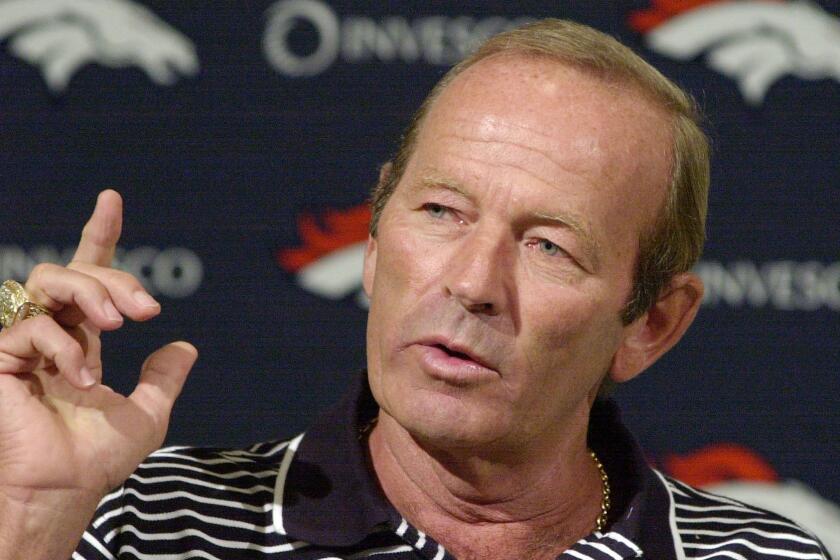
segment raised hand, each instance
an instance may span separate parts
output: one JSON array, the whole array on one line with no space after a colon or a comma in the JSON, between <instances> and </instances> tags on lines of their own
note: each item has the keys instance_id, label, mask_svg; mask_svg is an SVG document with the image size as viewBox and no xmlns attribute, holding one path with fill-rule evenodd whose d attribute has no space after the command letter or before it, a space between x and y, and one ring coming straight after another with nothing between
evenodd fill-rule
<instances>
[{"instance_id":1,"label":"raised hand","mask_svg":"<svg viewBox=\"0 0 840 560\"><path fill-rule=\"evenodd\" d=\"M53 314L26 319L0 332L0 520L0 558L62 558L70 555L102 496L129 476L142 459L162 443L168 424L170 411L198 354L187 342L174 342L151 354L141 368L140 381L130 396L124 397L102 384L100 331L120 328L124 316L140 322L158 315L160 307L133 276L109 267L121 232L122 200L115 191L104 191L99 197L93 214L86 225L73 261L66 267L39 264L25 284L31 300L51 310Z\"/></svg>"}]
</instances>

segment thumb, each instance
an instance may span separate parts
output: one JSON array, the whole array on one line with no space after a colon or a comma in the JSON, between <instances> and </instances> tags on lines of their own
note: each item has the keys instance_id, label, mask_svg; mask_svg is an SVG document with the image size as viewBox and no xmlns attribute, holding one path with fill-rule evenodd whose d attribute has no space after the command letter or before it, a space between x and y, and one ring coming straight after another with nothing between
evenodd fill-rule
<instances>
[{"instance_id":1,"label":"thumb","mask_svg":"<svg viewBox=\"0 0 840 560\"><path fill-rule=\"evenodd\" d=\"M186 342L178 341L167 345L150 354L142 366L139 383L129 398L155 419L156 426L159 432L158 436L162 438L168 424L170 413L176 399L180 393L188 374L197 358L198 353L194 346Z\"/></svg>"}]
</instances>

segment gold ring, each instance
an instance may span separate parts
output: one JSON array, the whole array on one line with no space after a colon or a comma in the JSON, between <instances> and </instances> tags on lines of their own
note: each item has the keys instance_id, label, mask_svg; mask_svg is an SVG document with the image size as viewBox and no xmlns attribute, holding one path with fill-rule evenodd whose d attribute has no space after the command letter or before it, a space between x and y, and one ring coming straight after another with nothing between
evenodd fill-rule
<instances>
[{"instance_id":1,"label":"gold ring","mask_svg":"<svg viewBox=\"0 0 840 560\"><path fill-rule=\"evenodd\" d=\"M40 315L52 315L52 312L43 306L29 300L29 297L24 288L21 284L13 280L6 280L0 287L0 322L4 328L10 327L19 321L34 317Z\"/></svg>"}]
</instances>

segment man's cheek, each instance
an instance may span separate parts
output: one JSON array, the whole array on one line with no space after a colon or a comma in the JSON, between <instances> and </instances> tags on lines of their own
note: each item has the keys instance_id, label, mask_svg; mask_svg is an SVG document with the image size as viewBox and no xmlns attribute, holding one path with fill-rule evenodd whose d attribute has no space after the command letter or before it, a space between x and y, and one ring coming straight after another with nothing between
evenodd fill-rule
<instances>
[{"instance_id":1,"label":"man's cheek","mask_svg":"<svg viewBox=\"0 0 840 560\"><path fill-rule=\"evenodd\" d=\"M436 253L427 247L419 247L417 242L408 242L400 245L400 250L393 253L393 257L387 260L387 288L390 292L392 299L400 298L406 300L404 304L414 306L418 299L445 283L445 257L442 251Z\"/></svg>"},{"instance_id":2,"label":"man's cheek","mask_svg":"<svg viewBox=\"0 0 840 560\"><path fill-rule=\"evenodd\" d=\"M527 343L522 354L522 365L528 373L529 382L547 388L564 386L568 387L575 382L570 378L580 374L579 370L581 358L588 360L592 358L583 346L583 341L587 333L585 326L577 322L562 321L553 323L534 330L527 338Z\"/></svg>"}]
</instances>

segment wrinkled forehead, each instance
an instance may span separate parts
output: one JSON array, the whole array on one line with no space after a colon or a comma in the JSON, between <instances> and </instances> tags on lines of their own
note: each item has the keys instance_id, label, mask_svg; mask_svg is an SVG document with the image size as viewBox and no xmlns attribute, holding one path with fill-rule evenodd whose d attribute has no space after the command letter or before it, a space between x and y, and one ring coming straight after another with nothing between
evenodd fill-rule
<instances>
[{"instance_id":1,"label":"wrinkled forehead","mask_svg":"<svg viewBox=\"0 0 840 560\"><path fill-rule=\"evenodd\" d=\"M474 142L498 143L501 157L511 157L522 147L522 165L530 165L543 176L559 178L570 173L588 178L630 201L636 199L641 206L649 209L645 214L650 217L658 210L670 179L672 156L672 118L666 111L641 93L638 87L623 80L613 80L542 57L506 54L493 56L478 62L455 77L434 102L420 128L414 152L421 153L450 138L467 138Z\"/></svg>"}]
</instances>

